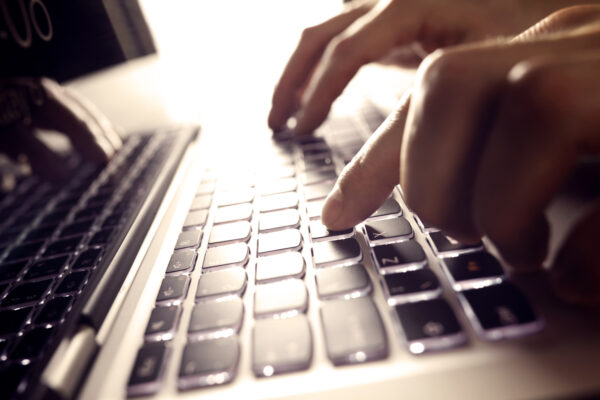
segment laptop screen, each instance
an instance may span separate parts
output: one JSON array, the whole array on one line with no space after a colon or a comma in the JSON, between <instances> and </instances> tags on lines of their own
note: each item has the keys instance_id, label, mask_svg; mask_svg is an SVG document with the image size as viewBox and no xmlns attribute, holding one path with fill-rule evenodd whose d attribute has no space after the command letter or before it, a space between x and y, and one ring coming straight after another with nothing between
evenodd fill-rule
<instances>
[{"instance_id":1,"label":"laptop screen","mask_svg":"<svg viewBox=\"0 0 600 400\"><path fill-rule=\"evenodd\" d=\"M137 57L155 52L155 46L137 0L82 0L68 1L46 0L0 0L0 76L47 76L61 81L69 79Z\"/></svg>"}]
</instances>

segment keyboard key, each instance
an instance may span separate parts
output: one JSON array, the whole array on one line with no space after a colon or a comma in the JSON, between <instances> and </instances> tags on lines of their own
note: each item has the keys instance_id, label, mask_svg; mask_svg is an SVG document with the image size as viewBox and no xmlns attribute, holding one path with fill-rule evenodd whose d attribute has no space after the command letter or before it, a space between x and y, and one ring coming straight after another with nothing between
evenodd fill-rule
<instances>
[{"instance_id":1,"label":"keyboard key","mask_svg":"<svg viewBox=\"0 0 600 400\"><path fill-rule=\"evenodd\" d=\"M63 318L68 311L71 304L72 298L68 297L56 297L45 304L45 305L35 319L35 324L50 324L58 322Z\"/></svg>"},{"instance_id":2,"label":"keyboard key","mask_svg":"<svg viewBox=\"0 0 600 400\"><path fill-rule=\"evenodd\" d=\"M234 267L203 273L199 278L196 296L197 300L209 297L229 295L242 295L246 287L247 279L245 270L241 267Z\"/></svg>"},{"instance_id":3,"label":"keyboard key","mask_svg":"<svg viewBox=\"0 0 600 400\"><path fill-rule=\"evenodd\" d=\"M3 363L5 365L0 365L0 380L2 383L2 391L1 393L4 398L10 399L15 394L21 394L27 386L24 379L27 373L29 366L27 366L16 363L11 364Z\"/></svg>"},{"instance_id":4,"label":"keyboard key","mask_svg":"<svg viewBox=\"0 0 600 400\"><path fill-rule=\"evenodd\" d=\"M255 317L262 317L280 314L295 313L301 313L306 312L308 305L308 296L306 287L303 281L299 279L289 279L278 282L257 285L255 289L254 304L254 313Z\"/></svg>"},{"instance_id":5,"label":"keyboard key","mask_svg":"<svg viewBox=\"0 0 600 400\"><path fill-rule=\"evenodd\" d=\"M413 237L413 233L412 228L407 220L402 217L366 222L364 226L370 245L373 246L381 244L387 244L401 241L409 239Z\"/></svg>"},{"instance_id":6,"label":"keyboard key","mask_svg":"<svg viewBox=\"0 0 600 400\"><path fill-rule=\"evenodd\" d=\"M25 260L21 261L3 264L0 265L0 281L8 280L12 281L25 267L29 261Z\"/></svg>"},{"instance_id":7,"label":"keyboard key","mask_svg":"<svg viewBox=\"0 0 600 400\"><path fill-rule=\"evenodd\" d=\"M87 206L84 208L76 212L73 218L75 220L81 220L98 217L102 212L104 208L103 204L102 206Z\"/></svg>"},{"instance_id":8,"label":"keyboard key","mask_svg":"<svg viewBox=\"0 0 600 400\"><path fill-rule=\"evenodd\" d=\"M171 306L167 307L159 306L160 307L155 307L151 314L145 333L147 340L154 341L164 341L171 340L175 333L179 315L181 309L177 306Z\"/></svg>"},{"instance_id":9,"label":"keyboard key","mask_svg":"<svg viewBox=\"0 0 600 400\"><path fill-rule=\"evenodd\" d=\"M295 169L292 165L288 165L294 162L288 157L281 158L276 156L275 160L268 160L266 164L259 169L258 174L261 178L273 180L277 179L286 178L290 178L295 176Z\"/></svg>"},{"instance_id":10,"label":"keyboard key","mask_svg":"<svg viewBox=\"0 0 600 400\"><path fill-rule=\"evenodd\" d=\"M95 233L92 237L89 242L89 245L103 245L109 242L111 238L114 231L114 228L104 228L99 231Z\"/></svg>"},{"instance_id":11,"label":"keyboard key","mask_svg":"<svg viewBox=\"0 0 600 400\"><path fill-rule=\"evenodd\" d=\"M388 217L394 215L402 215L402 210L400 206L396 200L390 197L368 218Z\"/></svg>"},{"instance_id":12,"label":"keyboard key","mask_svg":"<svg viewBox=\"0 0 600 400\"><path fill-rule=\"evenodd\" d=\"M301 253L293 251L262 257L257 258L256 265L256 282L260 283L264 283L286 278L303 278L305 271L305 262Z\"/></svg>"},{"instance_id":13,"label":"keyboard key","mask_svg":"<svg viewBox=\"0 0 600 400\"><path fill-rule=\"evenodd\" d=\"M22 308L15 310L8 310L0 311L0 321L3 321L0 325L0 336L3 336L16 334L25 323L33 308L29 307L30 308Z\"/></svg>"},{"instance_id":14,"label":"keyboard key","mask_svg":"<svg viewBox=\"0 0 600 400\"><path fill-rule=\"evenodd\" d=\"M438 297L442 291L441 286L437 277L429 268L422 268L424 269L410 270L393 274L387 274L383 276L384 286L389 305L393 305L408 302L420 301Z\"/></svg>"},{"instance_id":15,"label":"keyboard key","mask_svg":"<svg viewBox=\"0 0 600 400\"><path fill-rule=\"evenodd\" d=\"M208 215L208 210L198 210L189 212L184 222L184 229L191 229L195 227L203 226L206 222Z\"/></svg>"},{"instance_id":16,"label":"keyboard key","mask_svg":"<svg viewBox=\"0 0 600 400\"><path fill-rule=\"evenodd\" d=\"M320 220L315 220L310 222L309 228L311 237L313 241L336 240L349 238L354 235L354 228L344 230L340 231L331 231L326 228Z\"/></svg>"},{"instance_id":17,"label":"keyboard key","mask_svg":"<svg viewBox=\"0 0 600 400\"><path fill-rule=\"evenodd\" d=\"M226 206L244 203L251 203L254 199L254 190L251 188L244 188L242 189L237 189L229 191L223 191L217 195L217 206Z\"/></svg>"},{"instance_id":18,"label":"keyboard key","mask_svg":"<svg viewBox=\"0 0 600 400\"><path fill-rule=\"evenodd\" d=\"M61 230L60 234L60 238L66 238L66 237L82 235L86 233L90 230L93 225L95 220L93 219L89 219L80 221L72 223L66 226Z\"/></svg>"},{"instance_id":19,"label":"keyboard key","mask_svg":"<svg viewBox=\"0 0 600 400\"><path fill-rule=\"evenodd\" d=\"M248 221L252 218L253 210L252 204L246 203L241 204L223 207L219 207L216 212L215 217L214 223L217 224L238 221Z\"/></svg>"},{"instance_id":20,"label":"keyboard key","mask_svg":"<svg viewBox=\"0 0 600 400\"><path fill-rule=\"evenodd\" d=\"M138 352L128 383L127 394L130 396L137 396L154 394L158 391L161 385L161 379L163 374L167 352L166 344L160 343L145 343Z\"/></svg>"},{"instance_id":21,"label":"keyboard key","mask_svg":"<svg viewBox=\"0 0 600 400\"><path fill-rule=\"evenodd\" d=\"M73 237L68 239L59 240L52 243L47 247L43 254L45 256L50 256L68 253L73 253L78 248L80 241L81 243L82 236Z\"/></svg>"},{"instance_id":22,"label":"keyboard key","mask_svg":"<svg viewBox=\"0 0 600 400\"><path fill-rule=\"evenodd\" d=\"M296 251L301 249L302 245L302 236L299 230L295 229L288 229L269 233L260 234L258 237L258 252L259 256L267 255L289 250L293 250Z\"/></svg>"},{"instance_id":23,"label":"keyboard key","mask_svg":"<svg viewBox=\"0 0 600 400\"><path fill-rule=\"evenodd\" d=\"M472 322L477 333L487 340L497 340L517 337L537 332L543 328L544 322L538 318L527 300L519 290L511 283L506 282L478 289L468 290L461 292L464 299L463 306L473 312L466 315L473 315L477 318Z\"/></svg>"},{"instance_id":24,"label":"keyboard key","mask_svg":"<svg viewBox=\"0 0 600 400\"><path fill-rule=\"evenodd\" d=\"M320 219L321 213L323 207L324 201L324 199L320 200L308 201L306 203L307 216L308 214L309 219Z\"/></svg>"},{"instance_id":25,"label":"keyboard key","mask_svg":"<svg viewBox=\"0 0 600 400\"><path fill-rule=\"evenodd\" d=\"M203 268L211 268L238 265L243 266L247 263L249 256L249 249L246 243L236 243L232 244L208 248L206 251L203 266Z\"/></svg>"},{"instance_id":26,"label":"keyboard key","mask_svg":"<svg viewBox=\"0 0 600 400\"><path fill-rule=\"evenodd\" d=\"M388 346L386 333L380 315L371 297L360 297L352 300L332 300L321 303L321 319L323 327L328 357L334 365L352 364L385 358L388 354Z\"/></svg>"},{"instance_id":27,"label":"keyboard key","mask_svg":"<svg viewBox=\"0 0 600 400\"><path fill-rule=\"evenodd\" d=\"M216 186L216 182L205 182L200 184L197 190L196 195L201 195L212 194L215 190Z\"/></svg>"},{"instance_id":28,"label":"keyboard key","mask_svg":"<svg viewBox=\"0 0 600 400\"><path fill-rule=\"evenodd\" d=\"M210 195L202 195L195 197L191 205L190 210L197 210L206 209L210 208L212 201L212 196Z\"/></svg>"},{"instance_id":29,"label":"keyboard key","mask_svg":"<svg viewBox=\"0 0 600 400\"><path fill-rule=\"evenodd\" d=\"M353 238L339 240L314 243L312 248L314 261L317 267L322 267L337 264L347 265L356 263L361 261L362 257L360 246L357 240Z\"/></svg>"},{"instance_id":30,"label":"keyboard key","mask_svg":"<svg viewBox=\"0 0 600 400\"><path fill-rule=\"evenodd\" d=\"M58 256L60 257L49 258L40 260L31 265L25 275L24 280L29 280L49 276L57 276L59 273L65 266L69 258L68 256Z\"/></svg>"},{"instance_id":31,"label":"keyboard key","mask_svg":"<svg viewBox=\"0 0 600 400\"><path fill-rule=\"evenodd\" d=\"M326 181L328 182L323 182L311 185L304 186L303 190L305 198L308 201L322 199L326 197L333 188L335 181Z\"/></svg>"},{"instance_id":32,"label":"keyboard key","mask_svg":"<svg viewBox=\"0 0 600 400\"><path fill-rule=\"evenodd\" d=\"M202 236L202 230L190 230L181 232L177 240L175 248L177 250L190 247L197 248L200 244Z\"/></svg>"},{"instance_id":33,"label":"keyboard key","mask_svg":"<svg viewBox=\"0 0 600 400\"><path fill-rule=\"evenodd\" d=\"M423 233L437 232L439 230L438 229L423 222L417 215L413 214L413 217L416 222Z\"/></svg>"},{"instance_id":34,"label":"keyboard key","mask_svg":"<svg viewBox=\"0 0 600 400\"><path fill-rule=\"evenodd\" d=\"M373 247L373 254L375 259L375 263L378 268L380 274L387 274L391 273L402 272L408 269L415 269L423 267L427 262L425 253L421 246L414 240L409 240L403 242L392 244Z\"/></svg>"},{"instance_id":35,"label":"keyboard key","mask_svg":"<svg viewBox=\"0 0 600 400\"><path fill-rule=\"evenodd\" d=\"M277 374L305 370L310 366L312 358L312 335L308 320L303 314L291 318L258 320L255 324L252 340L252 370L257 377L267 377Z\"/></svg>"},{"instance_id":36,"label":"keyboard key","mask_svg":"<svg viewBox=\"0 0 600 400\"><path fill-rule=\"evenodd\" d=\"M123 212L117 211L112 211L114 212L107 217L106 218L102 224L102 228L107 228L116 226L120 225L123 220Z\"/></svg>"},{"instance_id":37,"label":"keyboard key","mask_svg":"<svg viewBox=\"0 0 600 400\"><path fill-rule=\"evenodd\" d=\"M28 283L23 283L13 288L2 302L2 306L7 307L19 305L24 305L33 304L39 301L48 293L52 280L46 280Z\"/></svg>"},{"instance_id":38,"label":"keyboard key","mask_svg":"<svg viewBox=\"0 0 600 400\"><path fill-rule=\"evenodd\" d=\"M396 306L395 311L401 325L409 351L414 354L419 354L427 351L444 349L458 346L466 343L466 337L454 313L448 304L444 299L432 299L434 300L423 301Z\"/></svg>"},{"instance_id":39,"label":"keyboard key","mask_svg":"<svg viewBox=\"0 0 600 400\"><path fill-rule=\"evenodd\" d=\"M79 271L71 273L65 277L57 288L55 292L57 294L77 293L81 291L86 283L89 273L86 271Z\"/></svg>"},{"instance_id":40,"label":"keyboard key","mask_svg":"<svg viewBox=\"0 0 600 400\"><path fill-rule=\"evenodd\" d=\"M8 262L31 258L36 255L39 250L45 242L44 239L36 242L32 242L20 245L13 248L5 259L4 261Z\"/></svg>"},{"instance_id":41,"label":"keyboard key","mask_svg":"<svg viewBox=\"0 0 600 400\"><path fill-rule=\"evenodd\" d=\"M238 340L236 336L228 337L202 341L194 343L189 343L184 347L179 374L178 386L179 390L186 390L194 388L224 384L233 380L237 372L240 354L240 350Z\"/></svg>"},{"instance_id":42,"label":"keyboard key","mask_svg":"<svg viewBox=\"0 0 600 400\"><path fill-rule=\"evenodd\" d=\"M260 185L259 190L262 196L264 196L282 193L288 192L292 192L296 191L297 184L295 178L285 178L264 182Z\"/></svg>"},{"instance_id":43,"label":"keyboard key","mask_svg":"<svg viewBox=\"0 0 600 400\"><path fill-rule=\"evenodd\" d=\"M195 339L203 339L227 336L239 332L243 321L244 307L241 298L234 296L223 300L202 302L195 305L192 311L188 332Z\"/></svg>"},{"instance_id":44,"label":"keyboard key","mask_svg":"<svg viewBox=\"0 0 600 400\"><path fill-rule=\"evenodd\" d=\"M358 264L345 267L341 267L321 268L316 271L316 281L318 294L321 299L342 298L354 298L366 295L370 293L372 289L371 282L364 266Z\"/></svg>"},{"instance_id":45,"label":"keyboard key","mask_svg":"<svg viewBox=\"0 0 600 400\"><path fill-rule=\"evenodd\" d=\"M308 171L325 168L334 166L332 157L330 156L324 156L326 157L308 159L304 159L304 171Z\"/></svg>"},{"instance_id":46,"label":"keyboard key","mask_svg":"<svg viewBox=\"0 0 600 400\"><path fill-rule=\"evenodd\" d=\"M500 283L504 276L504 272L499 262L490 254L486 252L477 252L464 254L454 257L447 257L442 259L442 264L451 278L455 290L462 290L493 283Z\"/></svg>"},{"instance_id":47,"label":"keyboard key","mask_svg":"<svg viewBox=\"0 0 600 400\"><path fill-rule=\"evenodd\" d=\"M246 242L249 240L251 233L251 224L247 221L240 221L236 222L213 226L209 239L209 245L213 246L231 243L241 241Z\"/></svg>"},{"instance_id":48,"label":"keyboard key","mask_svg":"<svg viewBox=\"0 0 600 400\"><path fill-rule=\"evenodd\" d=\"M263 196L259 201L259 208L260 212L266 212L280 210L290 208L297 208L298 202L298 196L296 192L287 192L289 193L273 194L275 195Z\"/></svg>"},{"instance_id":49,"label":"keyboard key","mask_svg":"<svg viewBox=\"0 0 600 400\"><path fill-rule=\"evenodd\" d=\"M42 352L52 332L52 328L36 328L24 334L9 355L9 359L14 360L31 360L37 358L42 355Z\"/></svg>"},{"instance_id":50,"label":"keyboard key","mask_svg":"<svg viewBox=\"0 0 600 400\"><path fill-rule=\"evenodd\" d=\"M182 250L178 250L173 253L171 257L166 271L167 273L184 272L189 272L194 268L196 259L196 254L195 250L191 249L184 249Z\"/></svg>"},{"instance_id":51,"label":"keyboard key","mask_svg":"<svg viewBox=\"0 0 600 400\"><path fill-rule=\"evenodd\" d=\"M333 180L337 178L337 174L333 168L327 168L329 169L324 169L308 171L302 174L302 177L301 177L303 185L309 185L326 181Z\"/></svg>"},{"instance_id":52,"label":"keyboard key","mask_svg":"<svg viewBox=\"0 0 600 400\"><path fill-rule=\"evenodd\" d=\"M260 213L259 226L260 233L287 228L295 228L299 226L300 222L300 217L299 212L295 209L286 209L265 213Z\"/></svg>"},{"instance_id":53,"label":"keyboard key","mask_svg":"<svg viewBox=\"0 0 600 400\"><path fill-rule=\"evenodd\" d=\"M428 234L428 240L431 246L439 257L456 256L454 255L470 252L483 250L483 246L481 242L474 244L466 244L460 243L440 232L432 232Z\"/></svg>"},{"instance_id":54,"label":"keyboard key","mask_svg":"<svg viewBox=\"0 0 600 400\"><path fill-rule=\"evenodd\" d=\"M52 236L58 224L53 224L35 229L29 231L24 240L24 242L37 241L37 240L46 239ZM11 240L15 238L11 236Z\"/></svg>"},{"instance_id":55,"label":"keyboard key","mask_svg":"<svg viewBox=\"0 0 600 400\"><path fill-rule=\"evenodd\" d=\"M86 250L79 255L74 263L73 262L72 269L74 270L87 269L95 267L100 260L100 256L103 250L99 248L92 248Z\"/></svg>"},{"instance_id":56,"label":"keyboard key","mask_svg":"<svg viewBox=\"0 0 600 400\"><path fill-rule=\"evenodd\" d=\"M190 281L189 277L185 275L179 275L177 276L166 276L161 284L157 297L156 302L174 304L178 304L184 300Z\"/></svg>"}]
</instances>

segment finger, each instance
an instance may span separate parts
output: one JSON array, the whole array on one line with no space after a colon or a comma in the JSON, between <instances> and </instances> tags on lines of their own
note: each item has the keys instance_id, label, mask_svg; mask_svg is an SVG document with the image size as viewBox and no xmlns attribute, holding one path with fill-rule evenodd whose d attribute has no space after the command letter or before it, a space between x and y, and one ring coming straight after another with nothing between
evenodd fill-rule
<instances>
[{"instance_id":1,"label":"finger","mask_svg":"<svg viewBox=\"0 0 600 400\"><path fill-rule=\"evenodd\" d=\"M99 163L105 162L114 154L115 149L111 143L105 136L102 129L95 120L81 105L66 94L64 89L55 82L44 78L41 82L47 93L47 98L44 105L36 109L33 118L34 125L39 128L56 130L67 135L76 150L89 161Z\"/></svg>"},{"instance_id":2,"label":"finger","mask_svg":"<svg viewBox=\"0 0 600 400\"><path fill-rule=\"evenodd\" d=\"M64 94L67 96L74 102L78 103L83 110L87 111L89 118L95 121L105 138L112 146L116 150L120 149L123 143L121 136L107 117L97 108L95 104L90 101L86 98L75 91L65 87Z\"/></svg>"},{"instance_id":3,"label":"finger","mask_svg":"<svg viewBox=\"0 0 600 400\"><path fill-rule=\"evenodd\" d=\"M297 93L304 85L314 68L330 40L345 29L358 18L366 13L372 6L373 2L363 2L363 3L323 23L305 30L296 49L287 64L275 88L272 100L272 107L268 119L269 127L275 130L281 128L296 109Z\"/></svg>"},{"instance_id":4,"label":"finger","mask_svg":"<svg viewBox=\"0 0 600 400\"><path fill-rule=\"evenodd\" d=\"M352 227L369 216L383 203L399 180L399 151L402 139L402 134L410 101L410 94L406 93L398 109L388 117L382 125L369 139L359 152L346 167L339 178L334 188L325 201L322 212L322 221L329 229L340 230Z\"/></svg>"},{"instance_id":5,"label":"finger","mask_svg":"<svg viewBox=\"0 0 600 400\"><path fill-rule=\"evenodd\" d=\"M391 50L397 46L407 44L416 38L418 26L415 18L410 13L399 12L400 2L393 2L381 10L375 9L357 21L330 43L317 67L303 96L300 110L296 118L296 124L294 131L299 134L303 134L311 132L323 122L327 115L333 102L342 92L349 82L363 65L381 59ZM399 27L398 30L389 27Z\"/></svg>"},{"instance_id":6,"label":"finger","mask_svg":"<svg viewBox=\"0 0 600 400\"><path fill-rule=\"evenodd\" d=\"M474 214L476 224L496 245L508 262L516 266L542 262L548 237L548 227L543 216L543 211L574 169L581 155L600 154L600 136L597 131L600 126L600 82L596 73L600 68L600 50L594 55L589 53L579 56L542 58L518 64L509 75L511 85L499 109L498 122L491 132L482 160L474 191Z\"/></svg>"},{"instance_id":7,"label":"finger","mask_svg":"<svg viewBox=\"0 0 600 400\"><path fill-rule=\"evenodd\" d=\"M497 120L498 104L507 86L507 75L511 68L520 61L530 57L550 55L559 53L568 58L568 54L589 51L595 48L597 42L596 33L574 37L570 36L529 42L500 43L494 42L458 47L451 50L439 52L426 60L419 73L405 132L401 155L401 182L407 204L426 222L442 229L459 240L468 241L476 240L481 236L480 228L474 223L472 202L474 182L489 133Z\"/></svg>"},{"instance_id":8,"label":"finger","mask_svg":"<svg viewBox=\"0 0 600 400\"><path fill-rule=\"evenodd\" d=\"M600 219L600 203L597 203L589 215L576 226L561 249L550 273L551 281L556 292L562 299L570 303L594 305L600 304L600 260L598 256L596 239L599 235Z\"/></svg>"}]
</instances>

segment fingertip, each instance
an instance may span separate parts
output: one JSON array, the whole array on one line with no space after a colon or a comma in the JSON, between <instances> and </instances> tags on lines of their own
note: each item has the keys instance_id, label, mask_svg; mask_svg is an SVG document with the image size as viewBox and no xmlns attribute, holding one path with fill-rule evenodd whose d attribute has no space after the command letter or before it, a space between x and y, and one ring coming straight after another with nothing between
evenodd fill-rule
<instances>
[{"instance_id":1,"label":"fingertip","mask_svg":"<svg viewBox=\"0 0 600 400\"><path fill-rule=\"evenodd\" d=\"M321 214L321 221L328 229L335 230L339 230L349 228L342 223L345 221L340 221L340 217L343 215L344 201L343 193L337 183L324 202Z\"/></svg>"}]
</instances>

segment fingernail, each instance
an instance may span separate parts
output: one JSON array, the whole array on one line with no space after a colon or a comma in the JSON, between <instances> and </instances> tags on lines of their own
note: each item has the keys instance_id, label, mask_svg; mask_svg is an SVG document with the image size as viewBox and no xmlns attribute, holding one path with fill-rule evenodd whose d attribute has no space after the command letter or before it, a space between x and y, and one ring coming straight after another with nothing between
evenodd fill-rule
<instances>
[{"instance_id":1,"label":"fingernail","mask_svg":"<svg viewBox=\"0 0 600 400\"><path fill-rule=\"evenodd\" d=\"M324 225L328 227L333 227L342 214L343 206L343 195L338 185L336 184L332 191L328 195L323 205L321 219Z\"/></svg>"}]
</instances>

